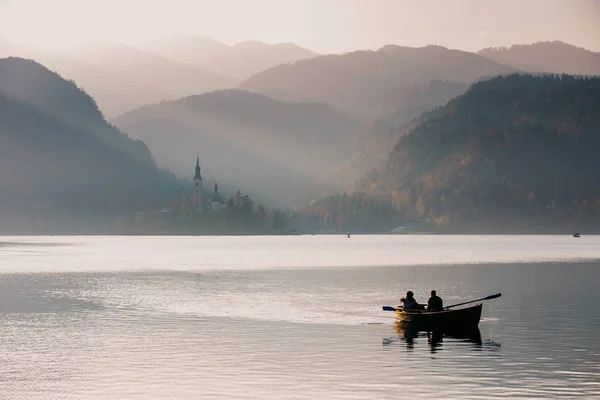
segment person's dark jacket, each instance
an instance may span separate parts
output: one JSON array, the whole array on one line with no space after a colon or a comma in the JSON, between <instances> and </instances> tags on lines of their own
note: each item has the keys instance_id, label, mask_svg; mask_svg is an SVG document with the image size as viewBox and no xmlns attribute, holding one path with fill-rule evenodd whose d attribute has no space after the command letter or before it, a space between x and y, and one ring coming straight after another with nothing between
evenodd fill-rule
<instances>
[{"instance_id":1,"label":"person's dark jacket","mask_svg":"<svg viewBox=\"0 0 600 400\"><path fill-rule=\"evenodd\" d=\"M428 303L427 311L442 311L443 309L443 303L442 299L438 296L437 295L429 298Z\"/></svg>"}]
</instances>

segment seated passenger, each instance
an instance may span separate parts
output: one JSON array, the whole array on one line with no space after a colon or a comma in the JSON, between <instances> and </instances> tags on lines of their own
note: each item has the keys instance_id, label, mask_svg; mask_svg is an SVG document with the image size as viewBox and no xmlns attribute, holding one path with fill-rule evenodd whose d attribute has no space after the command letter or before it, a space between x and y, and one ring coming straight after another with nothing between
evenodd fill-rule
<instances>
[{"instance_id":1,"label":"seated passenger","mask_svg":"<svg viewBox=\"0 0 600 400\"><path fill-rule=\"evenodd\" d=\"M443 302L441 298L436 295L436 291L432 289L431 294L431 296L428 301L427 311L443 311Z\"/></svg>"},{"instance_id":2,"label":"seated passenger","mask_svg":"<svg viewBox=\"0 0 600 400\"><path fill-rule=\"evenodd\" d=\"M402 301L404 310L416 310L420 307L418 303L415 299L412 291L408 291L406 295L406 298L402 298L401 301Z\"/></svg>"}]
</instances>

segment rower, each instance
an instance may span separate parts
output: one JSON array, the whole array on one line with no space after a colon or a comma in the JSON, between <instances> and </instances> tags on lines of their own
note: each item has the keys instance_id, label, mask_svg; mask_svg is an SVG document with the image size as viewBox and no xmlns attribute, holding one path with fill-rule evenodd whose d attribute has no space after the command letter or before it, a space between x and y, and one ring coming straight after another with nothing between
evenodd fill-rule
<instances>
[{"instance_id":1,"label":"rower","mask_svg":"<svg viewBox=\"0 0 600 400\"><path fill-rule=\"evenodd\" d=\"M415 310L419 308L419 303L415 300L414 295L412 291L408 291L405 298L402 298L401 301L403 305L404 310Z\"/></svg>"},{"instance_id":2,"label":"rower","mask_svg":"<svg viewBox=\"0 0 600 400\"><path fill-rule=\"evenodd\" d=\"M428 301L427 311L443 311L443 300L438 296L437 295L435 290L431 290L431 296Z\"/></svg>"}]
</instances>

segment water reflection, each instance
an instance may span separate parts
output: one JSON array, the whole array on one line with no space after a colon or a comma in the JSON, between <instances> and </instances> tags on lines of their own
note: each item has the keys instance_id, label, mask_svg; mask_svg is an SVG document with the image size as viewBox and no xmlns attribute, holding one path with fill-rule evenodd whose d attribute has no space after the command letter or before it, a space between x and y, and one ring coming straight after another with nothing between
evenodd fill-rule
<instances>
[{"instance_id":1,"label":"water reflection","mask_svg":"<svg viewBox=\"0 0 600 400\"><path fill-rule=\"evenodd\" d=\"M385 347L398 342L404 342L407 350L411 351L415 348L415 343L425 339L426 338L430 351L434 353L443 349L444 339L449 339L463 343L467 343L471 344L473 349L480 349L483 345L480 331L478 327L461 330L455 330L450 332L438 331L431 331L419 330L416 326L409 323L397 322L394 325L394 329L397 335L396 337L384 338L381 344ZM493 346L500 348L499 343Z\"/></svg>"}]
</instances>

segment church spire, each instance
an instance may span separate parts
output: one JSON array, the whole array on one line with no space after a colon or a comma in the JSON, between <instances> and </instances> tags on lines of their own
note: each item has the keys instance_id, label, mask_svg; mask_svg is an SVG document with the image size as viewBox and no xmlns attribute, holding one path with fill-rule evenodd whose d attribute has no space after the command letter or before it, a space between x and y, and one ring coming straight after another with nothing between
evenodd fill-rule
<instances>
[{"instance_id":1,"label":"church spire","mask_svg":"<svg viewBox=\"0 0 600 400\"><path fill-rule=\"evenodd\" d=\"M203 179L201 175L201 171L199 163L199 155L197 155L197 162L195 167L195 171L194 180L197 180L202 181Z\"/></svg>"},{"instance_id":2,"label":"church spire","mask_svg":"<svg viewBox=\"0 0 600 400\"><path fill-rule=\"evenodd\" d=\"M203 212L205 205L207 199L205 198L204 191L203 180L199 163L199 155L197 155L197 159L195 168L194 183L194 191L195 201L197 205L197 212Z\"/></svg>"}]
</instances>

